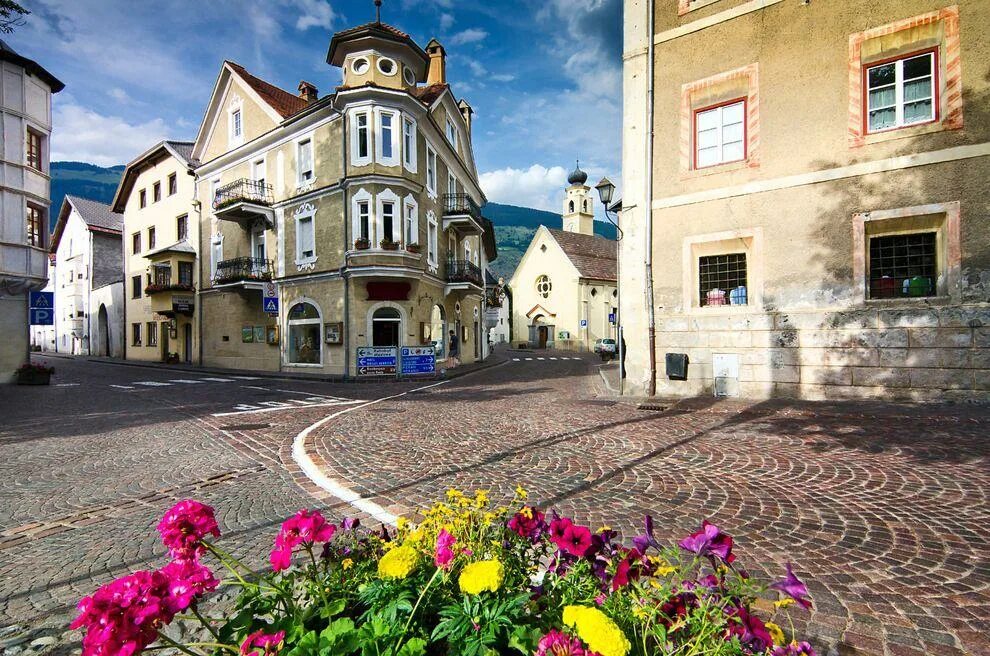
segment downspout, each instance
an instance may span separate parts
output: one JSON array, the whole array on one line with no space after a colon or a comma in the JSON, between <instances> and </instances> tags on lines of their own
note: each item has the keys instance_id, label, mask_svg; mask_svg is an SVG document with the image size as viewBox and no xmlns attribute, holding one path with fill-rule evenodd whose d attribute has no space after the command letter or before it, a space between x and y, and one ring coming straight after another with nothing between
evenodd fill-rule
<instances>
[{"instance_id":1,"label":"downspout","mask_svg":"<svg viewBox=\"0 0 990 656\"><path fill-rule=\"evenodd\" d=\"M196 214L197 245L197 268L199 272L199 285L194 299L198 322L197 328L198 340L198 366L202 367L204 362L204 342L205 324L204 315L205 305L203 295L203 269L204 263L212 262L212 239L211 235L207 253L208 261L203 257L203 249L202 202L198 199L200 178L192 170L188 170L189 175L193 176L193 192L192 207Z\"/></svg>"},{"instance_id":2,"label":"downspout","mask_svg":"<svg viewBox=\"0 0 990 656\"><path fill-rule=\"evenodd\" d=\"M654 115L655 111L654 104L655 15L654 10L655 0L648 0L647 32L648 36L647 87L647 112L648 132L646 162L647 179L646 198L646 246L645 263L646 285L646 302L648 313L649 379L648 396L656 396L657 375L656 368L656 326L654 300L653 265L653 204L654 166L653 156L655 136Z\"/></svg>"},{"instance_id":3,"label":"downspout","mask_svg":"<svg viewBox=\"0 0 990 656\"><path fill-rule=\"evenodd\" d=\"M93 232L89 229L89 248L87 268L87 295L85 316L86 324L86 329L84 337L86 342L87 356L92 356L91 316L91 310L92 304L91 295L94 271L93 268L93 255L95 246Z\"/></svg>"},{"instance_id":4,"label":"downspout","mask_svg":"<svg viewBox=\"0 0 990 656\"><path fill-rule=\"evenodd\" d=\"M343 197L343 212L344 260L341 270L341 275L344 285L344 378L347 379L350 375L350 365L351 361L350 350L351 337L350 333L351 325L350 309L349 304L350 279L346 272L347 266L347 253L349 249L348 232L350 222L347 179L348 168L347 117L340 111L341 118L342 134L341 144L342 150L342 173L341 182ZM335 97L333 101L333 110L337 110Z\"/></svg>"}]
</instances>

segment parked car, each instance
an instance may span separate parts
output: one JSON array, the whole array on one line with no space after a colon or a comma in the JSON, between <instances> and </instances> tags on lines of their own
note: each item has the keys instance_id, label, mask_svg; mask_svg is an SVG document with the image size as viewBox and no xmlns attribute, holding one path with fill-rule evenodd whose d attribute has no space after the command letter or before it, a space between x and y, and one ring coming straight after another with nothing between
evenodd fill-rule
<instances>
[{"instance_id":1,"label":"parked car","mask_svg":"<svg viewBox=\"0 0 990 656\"><path fill-rule=\"evenodd\" d=\"M605 338L596 340L594 347L594 352L602 357L603 360L612 358L616 354L617 348L615 339Z\"/></svg>"}]
</instances>

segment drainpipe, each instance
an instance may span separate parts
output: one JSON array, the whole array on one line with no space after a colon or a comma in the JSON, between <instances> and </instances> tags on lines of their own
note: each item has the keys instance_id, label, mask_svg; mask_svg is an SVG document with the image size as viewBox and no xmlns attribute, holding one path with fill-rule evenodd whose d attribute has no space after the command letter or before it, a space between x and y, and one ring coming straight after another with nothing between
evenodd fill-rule
<instances>
[{"instance_id":1,"label":"drainpipe","mask_svg":"<svg viewBox=\"0 0 990 656\"><path fill-rule=\"evenodd\" d=\"M646 285L646 301L648 313L649 376L648 396L656 396L657 375L656 358L656 328L654 298L653 267L653 212L652 208L653 196L654 164L653 157L655 136L654 117L654 101L655 17L654 8L655 0L648 0L647 29L648 33L647 92L647 110L648 132L646 160L647 181L646 198L646 246L645 263Z\"/></svg>"},{"instance_id":2,"label":"drainpipe","mask_svg":"<svg viewBox=\"0 0 990 656\"><path fill-rule=\"evenodd\" d=\"M348 263L346 253L351 248L348 239L348 233L350 221L348 194L348 186L346 186L348 161L347 126L348 120L345 113L341 112L342 138L341 142L342 154L342 173L341 182L343 198L343 224L342 228L344 240L344 261L341 268L341 274L344 284L344 376L346 380L350 375L350 365L351 361L350 350L351 337L350 332L351 327L349 298L350 286L350 278L346 271ZM336 96L333 101L334 110L339 111L336 106Z\"/></svg>"}]
</instances>

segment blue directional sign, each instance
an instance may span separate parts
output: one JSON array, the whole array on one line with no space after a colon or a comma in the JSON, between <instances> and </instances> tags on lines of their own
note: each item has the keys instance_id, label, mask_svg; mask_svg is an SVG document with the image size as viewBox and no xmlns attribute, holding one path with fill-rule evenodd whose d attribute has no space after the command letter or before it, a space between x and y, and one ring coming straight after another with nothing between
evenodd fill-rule
<instances>
[{"instance_id":1,"label":"blue directional sign","mask_svg":"<svg viewBox=\"0 0 990 656\"><path fill-rule=\"evenodd\" d=\"M436 373L436 355L434 346L419 346L417 347L403 347L401 351L400 370L402 375L430 375Z\"/></svg>"},{"instance_id":2,"label":"blue directional sign","mask_svg":"<svg viewBox=\"0 0 990 656\"><path fill-rule=\"evenodd\" d=\"M396 375L398 366L398 349L394 347L358 347L357 352L357 370L359 375Z\"/></svg>"},{"instance_id":3,"label":"blue directional sign","mask_svg":"<svg viewBox=\"0 0 990 656\"><path fill-rule=\"evenodd\" d=\"M33 291L29 293L29 323L32 325L54 325L54 292Z\"/></svg>"}]
</instances>

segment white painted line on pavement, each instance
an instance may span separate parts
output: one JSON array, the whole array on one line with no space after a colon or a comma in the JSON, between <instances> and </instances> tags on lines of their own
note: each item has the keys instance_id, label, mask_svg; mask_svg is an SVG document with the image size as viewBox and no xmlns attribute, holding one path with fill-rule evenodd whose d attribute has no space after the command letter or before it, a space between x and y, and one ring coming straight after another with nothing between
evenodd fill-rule
<instances>
[{"instance_id":1,"label":"white painted line on pavement","mask_svg":"<svg viewBox=\"0 0 990 656\"><path fill-rule=\"evenodd\" d=\"M165 386L169 386L173 383L167 382L143 381L141 382L135 382L134 385L139 385L153 387Z\"/></svg>"},{"instance_id":2,"label":"white painted line on pavement","mask_svg":"<svg viewBox=\"0 0 990 656\"><path fill-rule=\"evenodd\" d=\"M363 498L357 493L324 474L305 451L305 440L313 431L339 416L389 400L405 396L410 393L443 385L451 381L441 381L402 393L373 400L338 411L318 421L301 431L293 440L292 457L310 480L336 498L384 523L396 525L398 518L378 504Z\"/></svg>"},{"instance_id":3,"label":"white painted line on pavement","mask_svg":"<svg viewBox=\"0 0 990 656\"><path fill-rule=\"evenodd\" d=\"M54 385L56 387L67 387L78 386L81 384L79 383L63 383Z\"/></svg>"},{"instance_id":4,"label":"white painted line on pavement","mask_svg":"<svg viewBox=\"0 0 990 656\"><path fill-rule=\"evenodd\" d=\"M119 385L112 384L108 386L119 389L133 390L134 388L133 386Z\"/></svg>"},{"instance_id":5,"label":"white painted line on pavement","mask_svg":"<svg viewBox=\"0 0 990 656\"><path fill-rule=\"evenodd\" d=\"M524 359L527 361L531 361L534 359L530 357L528 357Z\"/></svg>"},{"instance_id":6,"label":"white painted line on pavement","mask_svg":"<svg viewBox=\"0 0 990 656\"><path fill-rule=\"evenodd\" d=\"M309 399L293 400L288 402L274 401L265 401L252 404L240 404L235 406L235 411L211 414L215 417L221 417L272 412L300 408L327 407L356 404L363 401L335 400L328 400L321 397L314 397Z\"/></svg>"},{"instance_id":7,"label":"white painted line on pavement","mask_svg":"<svg viewBox=\"0 0 990 656\"><path fill-rule=\"evenodd\" d=\"M219 382L235 382L234 379L230 378L205 377L199 380L202 381Z\"/></svg>"},{"instance_id":8,"label":"white painted line on pavement","mask_svg":"<svg viewBox=\"0 0 990 656\"><path fill-rule=\"evenodd\" d=\"M537 360L542 361L543 361L547 358L542 357L538 357Z\"/></svg>"},{"instance_id":9,"label":"white painted line on pavement","mask_svg":"<svg viewBox=\"0 0 990 656\"><path fill-rule=\"evenodd\" d=\"M234 379L241 380L257 380L261 379L259 377L241 376L233 376Z\"/></svg>"},{"instance_id":10,"label":"white painted line on pavement","mask_svg":"<svg viewBox=\"0 0 990 656\"><path fill-rule=\"evenodd\" d=\"M249 389L265 391L272 391L269 388L257 386L240 386L245 389Z\"/></svg>"},{"instance_id":11,"label":"white painted line on pavement","mask_svg":"<svg viewBox=\"0 0 990 656\"><path fill-rule=\"evenodd\" d=\"M515 362L521 361L520 360L520 358L513 358L512 361Z\"/></svg>"},{"instance_id":12,"label":"white painted line on pavement","mask_svg":"<svg viewBox=\"0 0 990 656\"><path fill-rule=\"evenodd\" d=\"M189 384L199 384L203 381L199 380L189 379L170 379L170 382L174 383Z\"/></svg>"}]
</instances>

